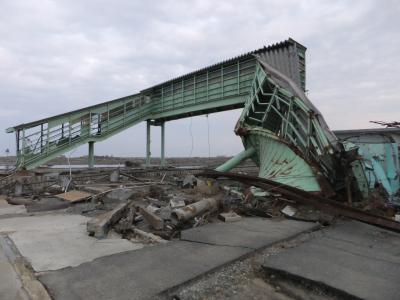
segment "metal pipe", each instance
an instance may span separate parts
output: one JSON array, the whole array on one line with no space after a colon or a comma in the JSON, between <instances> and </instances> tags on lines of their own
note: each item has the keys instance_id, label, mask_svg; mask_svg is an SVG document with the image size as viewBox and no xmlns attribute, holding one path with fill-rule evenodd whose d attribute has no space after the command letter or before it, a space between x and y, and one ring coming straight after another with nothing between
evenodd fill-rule
<instances>
[{"instance_id":1,"label":"metal pipe","mask_svg":"<svg viewBox=\"0 0 400 300\"><path fill-rule=\"evenodd\" d=\"M165 123L164 120L161 124L161 167L165 167Z\"/></svg>"},{"instance_id":2,"label":"metal pipe","mask_svg":"<svg viewBox=\"0 0 400 300\"><path fill-rule=\"evenodd\" d=\"M146 162L145 166L146 168L150 167L150 161L151 153L150 149L151 141L151 136L150 127L151 125L150 120L147 120L146 133Z\"/></svg>"},{"instance_id":3,"label":"metal pipe","mask_svg":"<svg viewBox=\"0 0 400 300\"><path fill-rule=\"evenodd\" d=\"M95 142L91 141L87 144L89 145L88 158L88 167L90 168L94 168L94 143Z\"/></svg>"},{"instance_id":4,"label":"metal pipe","mask_svg":"<svg viewBox=\"0 0 400 300\"><path fill-rule=\"evenodd\" d=\"M254 146L253 148L252 146L244 150L227 161L223 164L216 168L215 170L219 172L227 172L229 171L238 165L244 160L252 156L255 152Z\"/></svg>"},{"instance_id":5,"label":"metal pipe","mask_svg":"<svg viewBox=\"0 0 400 300\"><path fill-rule=\"evenodd\" d=\"M172 212L172 216L178 220L184 222L189 220L208 211L212 212L217 210L218 208L218 204L219 202L214 198L206 198L204 199L199 201L181 208L176 209Z\"/></svg>"}]
</instances>

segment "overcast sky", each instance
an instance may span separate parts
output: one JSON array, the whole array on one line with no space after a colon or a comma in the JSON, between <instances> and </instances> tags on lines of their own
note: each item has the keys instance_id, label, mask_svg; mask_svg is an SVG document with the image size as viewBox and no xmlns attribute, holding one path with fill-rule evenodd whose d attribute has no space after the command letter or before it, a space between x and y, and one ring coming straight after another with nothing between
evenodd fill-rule
<instances>
[{"instance_id":1,"label":"overcast sky","mask_svg":"<svg viewBox=\"0 0 400 300\"><path fill-rule=\"evenodd\" d=\"M307 87L310 98L322 112L331 129L342 129L374 127L369 120L400 121L400 0L366 1L314 1L310 0L244 1L186 1L82 0L78 1L64 0L0 0L0 156L7 147L14 153L14 134L5 134L5 129L15 125L135 93L152 85L196 69L291 37L307 47ZM203 116L171 122L166 125L166 156L208 156L207 118ZM209 115L210 147L212 155L232 155L242 150L241 140L232 133L240 111ZM104 142L96 144L96 154L108 154L130 156L145 156L145 128L142 123ZM154 129L152 151L154 156L159 155L159 129ZM72 156L86 154L86 145L75 152ZM190 129L194 137L193 150Z\"/></svg>"}]
</instances>

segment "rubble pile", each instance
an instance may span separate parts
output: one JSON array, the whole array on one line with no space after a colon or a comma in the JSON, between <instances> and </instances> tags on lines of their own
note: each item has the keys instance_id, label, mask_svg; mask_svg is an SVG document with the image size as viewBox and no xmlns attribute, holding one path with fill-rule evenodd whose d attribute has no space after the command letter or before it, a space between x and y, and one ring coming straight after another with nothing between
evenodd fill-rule
<instances>
[{"instance_id":1,"label":"rubble pile","mask_svg":"<svg viewBox=\"0 0 400 300\"><path fill-rule=\"evenodd\" d=\"M14 205L24 205L29 213L45 211L62 210L66 213L84 215L92 218L87 223L87 234L99 239L116 236L136 242L148 244L164 243L169 240L179 238L182 230L215 222L238 222L242 217L285 218L319 223L323 225L330 225L338 214L335 210L330 213L313 206L296 201L296 197L288 197L277 190L257 187L250 182L223 178L213 178L193 172L148 170L138 174L130 172L128 168L107 171L80 171L74 174L56 173L46 174L28 173L16 174L13 180L2 186L2 193L6 195L7 202ZM378 203L368 202L362 209L371 211L383 208ZM394 215L396 211L389 211L385 208L387 213Z\"/></svg>"}]
</instances>

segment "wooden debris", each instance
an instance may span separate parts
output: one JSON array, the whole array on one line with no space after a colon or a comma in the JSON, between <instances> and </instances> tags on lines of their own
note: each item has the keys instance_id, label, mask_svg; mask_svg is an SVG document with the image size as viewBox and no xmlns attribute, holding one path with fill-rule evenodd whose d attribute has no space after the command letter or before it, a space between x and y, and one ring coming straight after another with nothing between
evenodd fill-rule
<instances>
[{"instance_id":1,"label":"wooden debris","mask_svg":"<svg viewBox=\"0 0 400 300\"><path fill-rule=\"evenodd\" d=\"M136 228L132 228L133 232L140 237L146 240L148 240L152 242L161 243L168 243L168 241L163 239L160 237L154 234L146 232Z\"/></svg>"},{"instance_id":2,"label":"wooden debris","mask_svg":"<svg viewBox=\"0 0 400 300\"><path fill-rule=\"evenodd\" d=\"M114 208L113 210L97 216L93 218L87 222L87 230L89 233L89 235L92 235L97 238L105 238L111 226L118 222L123 216L127 208L128 203L123 203Z\"/></svg>"},{"instance_id":3,"label":"wooden debris","mask_svg":"<svg viewBox=\"0 0 400 300\"><path fill-rule=\"evenodd\" d=\"M55 197L71 202L77 202L86 200L92 197L92 194L86 192L75 190L73 190L68 192L55 195Z\"/></svg>"},{"instance_id":4,"label":"wooden debris","mask_svg":"<svg viewBox=\"0 0 400 300\"><path fill-rule=\"evenodd\" d=\"M140 212L143 217L154 229L158 230L162 230L164 227L164 220L162 219L154 213L145 208L141 207L140 208Z\"/></svg>"}]
</instances>

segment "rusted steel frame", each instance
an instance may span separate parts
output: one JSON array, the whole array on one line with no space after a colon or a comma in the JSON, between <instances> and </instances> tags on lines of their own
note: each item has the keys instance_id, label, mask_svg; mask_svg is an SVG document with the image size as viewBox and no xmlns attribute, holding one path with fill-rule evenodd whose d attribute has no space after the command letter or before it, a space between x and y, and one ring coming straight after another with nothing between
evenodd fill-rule
<instances>
[{"instance_id":1,"label":"rusted steel frame","mask_svg":"<svg viewBox=\"0 0 400 300\"><path fill-rule=\"evenodd\" d=\"M268 191L269 190L280 194L289 199L303 204L310 205L320 210L328 213L340 215L381 227L399 232L400 232L400 223L384 217L373 214L351 207L345 205L339 202L322 197L299 189L263 178L227 172L222 172L208 171L198 175L212 177L225 177L239 181L243 183L261 188Z\"/></svg>"}]
</instances>

